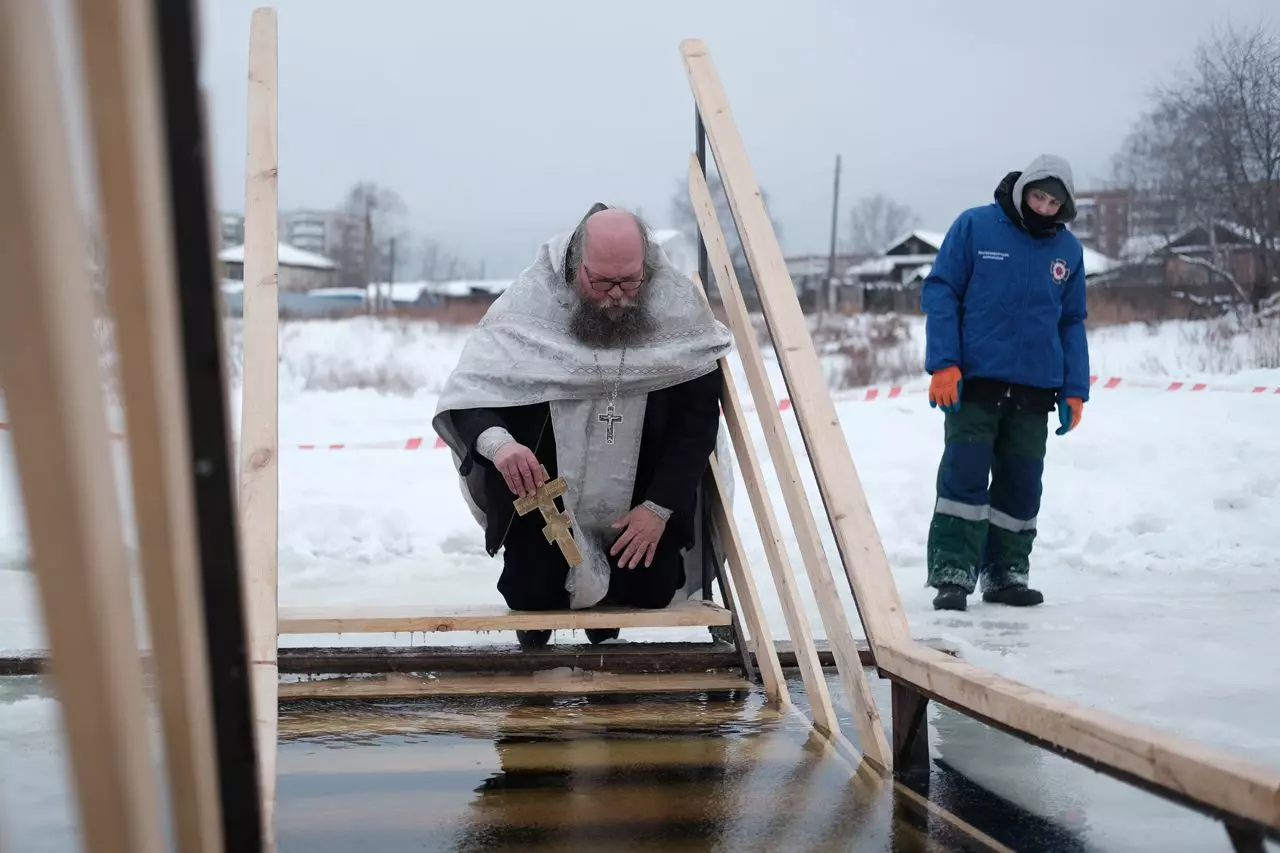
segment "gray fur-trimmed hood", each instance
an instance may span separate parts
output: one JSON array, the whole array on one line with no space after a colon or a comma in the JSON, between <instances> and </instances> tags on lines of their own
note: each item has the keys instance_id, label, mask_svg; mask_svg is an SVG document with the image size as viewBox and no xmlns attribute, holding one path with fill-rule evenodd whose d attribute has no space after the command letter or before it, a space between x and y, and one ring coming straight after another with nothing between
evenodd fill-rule
<instances>
[{"instance_id":1,"label":"gray fur-trimmed hood","mask_svg":"<svg viewBox=\"0 0 1280 853\"><path fill-rule=\"evenodd\" d=\"M1075 220L1077 216L1074 181L1071 167L1065 158L1051 154L1042 154L1032 161L1016 180L1012 192L1012 199L1016 208L1020 211L1024 192L1028 184L1047 178L1058 178L1067 190L1068 198L1064 204L1056 221L1066 224Z\"/></svg>"}]
</instances>

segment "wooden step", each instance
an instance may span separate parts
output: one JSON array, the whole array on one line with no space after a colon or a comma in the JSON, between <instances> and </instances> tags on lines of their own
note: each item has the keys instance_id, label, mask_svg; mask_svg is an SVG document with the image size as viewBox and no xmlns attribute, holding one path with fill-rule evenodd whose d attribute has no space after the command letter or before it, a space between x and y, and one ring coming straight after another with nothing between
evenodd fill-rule
<instances>
[{"instance_id":1,"label":"wooden step","mask_svg":"<svg viewBox=\"0 0 1280 853\"><path fill-rule=\"evenodd\" d=\"M751 689L751 685L739 675L723 673L625 674L574 670L553 670L529 675L501 675L449 673L420 676L393 674L379 676L304 680L279 684L279 701L307 699L365 699L384 698L403 699L435 696L640 694L714 692Z\"/></svg>"},{"instance_id":2,"label":"wooden step","mask_svg":"<svg viewBox=\"0 0 1280 853\"><path fill-rule=\"evenodd\" d=\"M597 608L583 610L515 611L500 607L429 607L402 605L370 606L279 607L278 634L350 634L400 632L411 633L607 628L648 628L729 626L732 622L732 612L706 600L675 602L663 609Z\"/></svg>"}]
</instances>

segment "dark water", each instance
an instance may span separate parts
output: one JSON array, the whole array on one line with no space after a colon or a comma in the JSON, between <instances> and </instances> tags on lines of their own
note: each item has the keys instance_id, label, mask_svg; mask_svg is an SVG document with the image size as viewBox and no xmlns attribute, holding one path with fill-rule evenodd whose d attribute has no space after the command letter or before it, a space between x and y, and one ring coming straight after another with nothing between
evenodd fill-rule
<instances>
[{"instance_id":1,"label":"dark water","mask_svg":"<svg viewBox=\"0 0 1280 853\"><path fill-rule=\"evenodd\" d=\"M588 851L711 850L911 851L964 849L944 827L931 839L896 808L893 788L810 739L803 721L764 709L757 694L596 698L549 701L478 700L446 703L317 705L282 710L278 792L280 851L458 851L462 853L526 850Z\"/></svg>"},{"instance_id":2,"label":"dark water","mask_svg":"<svg viewBox=\"0 0 1280 853\"><path fill-rule=\"evenodd\" d=\"M984 849L969 835L870 772L860 773L809 736L807 722L766 709L758 690L711 694L543 700L453 698L446 701L286 704L280 715L278 836L284 853L354 851L672 850L885 851ZM932 802L1013 850L1074 852L1232 851L1222 824L1046 752L949 710L932 706L928 717L933 767L924 785ZM44 678L0 678L0 844L6 851L57 852L82 850L56 701ZM886 682L872 677L872 691L886 715L890 706ZM830 682L848 734L853 733L833 674ZM791 684L793 700L804 706L801 684ZM1280 853L1280 845L1267 842L1267 853Z\"/></svg>"}]
</instances>

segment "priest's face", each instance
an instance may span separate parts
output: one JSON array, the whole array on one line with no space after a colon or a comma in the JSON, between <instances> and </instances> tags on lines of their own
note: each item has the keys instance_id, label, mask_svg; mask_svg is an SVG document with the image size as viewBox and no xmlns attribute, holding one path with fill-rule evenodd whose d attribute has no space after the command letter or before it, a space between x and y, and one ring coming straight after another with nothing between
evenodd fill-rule
<instances>
[{"instance_id":1,"label":"priest's face","mask_svg":"<svg viewBox=\"0 0 1280 853\"><path fill-rule=\"evenodd\" d=\"M647 309L644 246L639 230L633 221L629 229L626 222L618 223L623 227L592 229L590 221L585 235L583 256L576 277L579 300L571 319L571 332L583 342L598 346L621 346L635 341L652 329L652 320Z\"/></svg>"}]
</instances>

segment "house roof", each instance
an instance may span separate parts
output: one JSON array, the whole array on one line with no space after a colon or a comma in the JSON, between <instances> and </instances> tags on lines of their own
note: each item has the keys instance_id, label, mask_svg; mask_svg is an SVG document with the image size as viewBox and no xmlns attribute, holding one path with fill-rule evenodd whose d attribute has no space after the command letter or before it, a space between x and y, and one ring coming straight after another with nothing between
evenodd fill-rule
<instances>
[{"instance_id":1,"label":"house roof","mask_svg":"<svg viewBox=\"0 0 1280 853\"><path fill-rule=\"evenodd\" d=\"M914 238L932 247L936 252L940 249L945 237L945 233L931 231L919 229L915 229L901 235L889 243L883 250L882 254L887 254L904 243Z\"/></svg>"},{"instance_id":2,"label":"house roof","mask_svg":"<svg viewBox=\"0 0 1280 853\"><path fill-rule=\"evenodd\" d=\"M280 241L278 245L278 256L277 260L279 266L330 270L336 269L337 265L331 260L320 255L303 250ZM245 254L244 245L227 247L218 253L218 259L223 262L244 263Z\"/></svg>"},{"instance_id":3,"label":"house roof","mask_svg":"<svg viewBox=\"0 0 1280 853\"><path fill-rule=\"evenodd\" d=\"M1195 225L1185 230L1168 241L1166 247L1175 251L1180 248L1184 248L1207 245L1208 229L1203 225ZM1262 244L1263 238L1257 231L1238 224L1220 220L1213 223L1215 230L1236 237L1240 243ZM1191 241L1190 238L1199 233L1204 235L1200 241Z\"/></svg>"}]
</instances>

